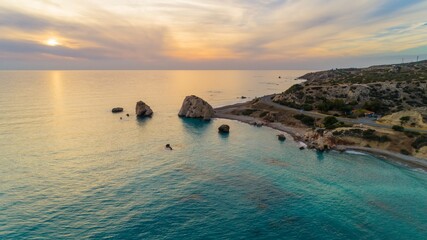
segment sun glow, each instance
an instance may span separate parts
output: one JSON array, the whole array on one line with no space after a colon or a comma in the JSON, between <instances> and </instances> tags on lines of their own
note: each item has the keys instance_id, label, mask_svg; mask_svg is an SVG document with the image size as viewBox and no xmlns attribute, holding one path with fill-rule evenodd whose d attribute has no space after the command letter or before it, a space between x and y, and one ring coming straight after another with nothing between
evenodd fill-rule
<instances>
[{"instance_id":1,"label":"sun glow","mask_svg":"<svg viewBox=\"0 0 427 240\"><path fill-rule=\"evenodd\" d=\"M53 38L51 38L47 40L46 43L47 45L51 46L55 46L59 45L59 41L58 43L57 39Z\"/></svg>"}]
</instances>

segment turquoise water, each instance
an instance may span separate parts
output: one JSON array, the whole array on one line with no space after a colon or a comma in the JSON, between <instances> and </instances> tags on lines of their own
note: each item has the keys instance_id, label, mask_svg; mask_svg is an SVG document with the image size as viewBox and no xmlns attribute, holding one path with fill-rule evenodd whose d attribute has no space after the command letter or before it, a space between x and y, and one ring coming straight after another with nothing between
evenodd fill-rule
<instances>
[{"instance_id":1,"label":"turquoise water","mask_svg":"<svg viewBox=\"0 0 427 240\"><path fill-rule=\"evenodd\" d=\"M185 95L195 94L206 99L215 107L239 101L238 97L244 95L251 98L274 92L281 92L293 84L296 76L303 75L303 71L70 71L0 72L0 239L279 239L427 239L427 173L395 165L367 155L330 153L320 154L306 150L301 152L289 138L283 144L276 139L277 130L253 127L233 121L217 120L205 122L177 118L177 113ZM142 99L151 106L155 113L152 119L137 120L133 114L135 102ZM219 135L216 128L223 123L231 125L231 133L227 136ZM111 107L124 106L125 114L111 114ZM169 142L175 150L169 152L163 148Z\"/></svg>"}]
</instances>

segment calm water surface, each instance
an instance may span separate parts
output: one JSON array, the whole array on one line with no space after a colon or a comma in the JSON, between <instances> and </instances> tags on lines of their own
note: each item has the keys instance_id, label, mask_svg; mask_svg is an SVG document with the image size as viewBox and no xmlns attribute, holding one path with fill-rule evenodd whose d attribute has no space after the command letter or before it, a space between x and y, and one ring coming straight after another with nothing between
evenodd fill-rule
<instances>
[{"instance_id":1,"label":"calm water surface","mask_svg":"<svg viewBox=\"0 0 427 240\"><path fill-rule=\"evenodd\" d=\"M0 239L279 239L427 239L427 174L391 164L367 155L329 153L320 155L312 151L300 151L293 141L279 142L276 138L277 130L253 127L229 120L214 120L208 123L177 118L177 113L185 96L195 94L205 99L215 107L241 101L238 97L243 95L251 98L285 90L297 81L293 80L307 71L28 71L24 72L2 71L0 78ZM155 113L152 119L137 120L134 115L135 102L142 99L151 106ZM231 133L227 136L218 135L217 128L224 123L231 125ZM121 114L111 114L111 107L124 106L125 112ZM165 151L164 146L168 142L174 147L174 151Z\"/></svg>"}]
</instances>

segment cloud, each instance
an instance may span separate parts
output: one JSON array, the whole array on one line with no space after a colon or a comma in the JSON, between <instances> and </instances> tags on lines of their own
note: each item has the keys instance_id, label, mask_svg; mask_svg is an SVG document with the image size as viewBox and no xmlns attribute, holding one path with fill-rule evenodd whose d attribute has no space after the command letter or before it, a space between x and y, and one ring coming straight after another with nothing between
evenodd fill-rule
<instances>
[{"instance_id":1,"label":"cloud","mask_svg":"<svg viewBox=\"0 0 427 240\"><path fill-rule=\"evenodd\" d=\"M378 8L374 11L372 12L372 16L378 16L391 15L395 13L403 10L407 8L424 2L424 0L385 0L383 1L382 1Z\"/></svg>"},{"instance_id":2,"label":"cloud","mask_svg":"<svg viewBox=\"0 0 427 240\"><path fill-rule=\"evenodd\" d=\"M31 31L38 30L46 28L51 25L52 25L49 21L48 19L39 18L21 13L13 10L0 9L0 17L1 27L4 28L6 27L20 29L26 31Z\"/></svg>"},{"instance_id":3,"label":"cloud","mask_svg":"<svg viewBox=\"0 0 427 240\"><path fill-rule=\"evenodd\" d=\"M427 39L425 16L427 9L427 2L419 0L362 0L356 1L326 0L268 0L256 1L232 0L221 2L211 0L143 1L88 0L64 1L54 0L17 2L10 0L3 0L0 4L0 51L2 59L15 59L31 62L34 56L25 58L24 54L35 54L39 61L50 61L53 57L59 62L73 60L77 67L80 60L83 68L91 64L98 67L105 63L106 68L111 68L110 64L123 63L127 66L148 68L203 67L225 68L230 66L248 68L261 66L260 62L267 63L271 66L294 66L295 61L307 67L318 66L319 62L346 58L361 59L365 58L374 59L373 55L386 56L410 49L424 46ZM42 44L50 37L57 37L62 44L58 47L49 47Z\"/></svg>"},{"instance_id":4,"label":"cloud","mask_svg":"<svg viewBox=\"0 0 427 240\"><path fill-rule=\"evenodd\" d=\"M12 53L33 52L43 53L70 58L97 59L108 59L112 58L119 59L131 58L137 60L153 60L153 58L160 58L163 54L167 45L167 30L166 28L153 25L149 26L136 26L120 23L115 23L111 25L98 23L86 24L78 22L70 22L57 19L53 20L40 15L30 14L14 11L5 11L0 9L0 30L4 33L0 37L0 51ZM61 45L55 47L47 46L42 43L51 37L56 37L60 38Z\"/></svg>"}]
</instances>

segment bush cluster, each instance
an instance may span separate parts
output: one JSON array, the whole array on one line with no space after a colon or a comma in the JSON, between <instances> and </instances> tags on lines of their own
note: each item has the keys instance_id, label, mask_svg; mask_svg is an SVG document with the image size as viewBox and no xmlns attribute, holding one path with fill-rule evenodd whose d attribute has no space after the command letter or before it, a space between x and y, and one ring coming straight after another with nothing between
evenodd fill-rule
<instances>
[{"instance_id":1,"label":"bush cluster","mask_svg":"<svg viewBox=\"0 0 427 240\"><path fill-rule=\"evenodd\" d=\"M315 119L312 117L302 114L296 114L298 115L294 115L294 118L301 121L301 122L307 126L312 127L314 127L315 123Z\"/></svg>"},{"instance_id":2,"label":"bush cluster","mask_svg":"<svg viewBox=\"0 0 427 240\"><path fill-rule=\"evenodd\" d=\"M371 129L364 130L360 129L348 129L350 130L346 130L336 131L332 134L334 135L349 136L362 138L368 140L380 142L386 142L390 141L390 138L388 136L382 135L377 135L375 130Z\"/></svg>"},{"instance_id":3,"label":"bush cluster","mask_svg":"<svg viewBox=\"0 0 427 240\"><path fill-rule=\"evenodd\" d=\"M316 105L316 107L319 111L326 112L333 110L339 111L345 113L351 112L353 108L352 107L351 105L345 103L344 100L340 99L329 100L327 99L325 100L323 100L323 102Z\"/></svg>"},{"instance_id":4,"label":"bush cluster","mask_svg":"<svg viewBox=\"0 0 427 240\"><path fill-rule=\"evenodd\" d=\"M423 134L423 135L418 136L415 141L411 144L415 149L419 149L423 147L427 146L427 134Z\"/></svg>"},{"instance_id":5,"label":"bush cluster","mask_svg":"<svg viewBox=\"0 0 427 240\"><path fill-rule=\"evenodd\" d=\"M399 125L393 125L392 128L395 132L396 131L403 132L404 131L404 127L403 127Z\"/></svg>"}]
</instances>

